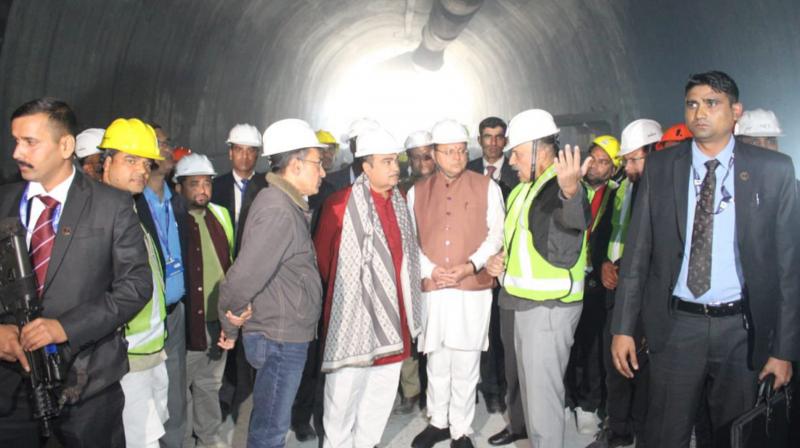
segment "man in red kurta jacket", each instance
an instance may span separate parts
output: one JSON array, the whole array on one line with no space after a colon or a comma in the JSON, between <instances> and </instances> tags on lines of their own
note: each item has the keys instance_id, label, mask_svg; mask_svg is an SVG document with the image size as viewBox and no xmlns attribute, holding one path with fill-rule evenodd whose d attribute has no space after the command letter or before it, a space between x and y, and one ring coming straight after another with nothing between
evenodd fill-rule
<instances>
[{"instance_id":1,"label":"man in red kurta jacket","mask_svg":"<svg viewBox=\"0 0 800 448\"><path fill-rule=\"evenodd\" d=\"M322 368L326 373L324 408L325 447L373 447L379 443L393 405L402 362L410 354L411 340L418 332L420 321L420 272L416 237L410 214L404 199L396 186L399 180L398 154L403 148L384 129L375 129L358 136L355 162L363 166L363 172L352 185L331 195L323 206L314 240L322 279L327 286L324 306L325 340Z\"/></svg>"}]
</instances>

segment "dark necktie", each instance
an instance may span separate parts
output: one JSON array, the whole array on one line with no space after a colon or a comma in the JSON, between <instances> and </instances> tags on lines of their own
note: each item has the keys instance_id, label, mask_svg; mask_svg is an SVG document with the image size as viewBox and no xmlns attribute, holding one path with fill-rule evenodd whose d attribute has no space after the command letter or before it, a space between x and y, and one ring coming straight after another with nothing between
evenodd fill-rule
<instances>
[{"instance_id":1,"label":"dark necktie","mask_svg":"<svg viewBox=\"0 0 800 448\"><path fill-rule=\"evenodd\" d=\"M714 207L714 198L716 186L715 168L720 164L716 159L705 162L707 171L701 187L700 193L696 203L693 226L687 283L689 289L697 298L709 290L711 279Z\"/></svg>"},{"instance_id":2,"label":"dark necktie","mask_svg":"<svg viewBox=\"0 0 800 448\"><path fill-rule=\"evenodd\" d=\"M239 188L239 189L243 196L246 189L250 181L249 179L242 179L241 181L241 185Z\"/></svg>"},{"instance_id":3,"label":"dark necktie","mask_svg":"<svg viewBox=\"0 0 800 448\"><path fill-rule=\"evenodd\" d=\"M46 207L40 215L33 230L30 243L30 255L37 281L37 292L40 297L42 293L52 250L55 242L55 234L53 228L53 214L59 202L52 197L39 195L38 197Z\"/></svg>"},{"instance_id":4,"label":"dark necktie","mask_svg":"<svg viewBox=\"0 0 800 448\"><path fill-rule=\"evenodd\" d=\"M486 167L486 175L489 177L493 179L493 174L495 173L496 169L496 167L492 165L490 165Z\"/></svg>"}]
</instances>

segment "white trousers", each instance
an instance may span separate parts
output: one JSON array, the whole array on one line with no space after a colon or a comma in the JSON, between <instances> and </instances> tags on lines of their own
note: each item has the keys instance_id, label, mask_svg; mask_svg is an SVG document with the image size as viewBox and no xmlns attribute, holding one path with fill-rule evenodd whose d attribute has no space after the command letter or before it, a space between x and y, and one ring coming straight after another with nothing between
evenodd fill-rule
<instances>
[{"instance_id":1,"label":"white trousers","mask_svg":"<svg viewBox=\"0 0 800 448\"><path fill-rule=\"evenodd\" d=\"M565 417L565 391L563 379L574 340L574 335L582 310L582 303L568 305L557 305L552 307L541 305L528 310L515 312L514 330L515 348L522 401L527 431L531 444L537 448L562 448L564 439Z\"/></svg>"},{"instance_id":2,"label":"white trousers","mask_svg":"<svg viewBox=\"0 0 800 448\"><path fill-rule=\"evenodd\" d=\"M476 390L480 374L479 370L481 351L477 350L457 350L444 347L427 354L427 367L428 383L426 400L430 424L438 428L443 429L449 426L451 438L455 440L465 435L470 435L473 431L471 425L474 419Z\"/></svg>"},{"instance_id":3,"label":"white trousers","mask_svg":"<svg viewBox=\"0 0 800 448\"><path fill-rule=\"evenodd\" d=\"M393 406L400 374L402 363L397 362L380 366L362 367L346 367L325 375L323 423L325 429L324 448L373 448L379 444Z\"/></svg>"},{"instance_id":4,"label":"white trousers","mask_svg":"<svg viewBox=\"0 0 800 448\"><path fill-rule=\"evenodd\" d=\"M159 438L165 434L164 425L168 417L167 403L168 379L166 365L163 361L154 367L143 371L130 372L123 376L120 382L124 394L125 400L123 411L123 421L127 448L159 448Z\"/></svg>"}]
</instances>

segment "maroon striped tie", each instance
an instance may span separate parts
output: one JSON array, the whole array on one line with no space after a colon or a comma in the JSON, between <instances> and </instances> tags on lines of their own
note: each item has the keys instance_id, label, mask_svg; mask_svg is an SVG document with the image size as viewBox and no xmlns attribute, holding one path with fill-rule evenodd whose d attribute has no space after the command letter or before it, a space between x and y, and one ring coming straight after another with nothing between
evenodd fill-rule
<instances>
[{"instance_id":1,"label":"maroon striped tie","mask_svg":"<svg viewBox=\"0 0 800 448\"><path fill-rule=\"evenodd\" d=\"M37 195L39 199L46 206L40 215L33 230L30 243L30 257L37 280L37 292L40 297L42 294L48 266L55 240L55 233L53 229L53 218L54 212L59 203L56 199L48 196Z\"/></svg>"}]
</instances>

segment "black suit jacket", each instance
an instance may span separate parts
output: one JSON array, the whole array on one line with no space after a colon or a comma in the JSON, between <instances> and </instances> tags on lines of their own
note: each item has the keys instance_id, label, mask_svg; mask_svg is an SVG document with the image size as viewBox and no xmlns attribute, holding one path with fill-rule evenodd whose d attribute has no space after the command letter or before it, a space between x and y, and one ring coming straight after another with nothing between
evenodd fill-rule
<instances>
[{"instance_id":1,"label":"black suit jacket","mask_svg":"<svg viewBox=\"0 0 800 448\"><path fill-rule=\"evenodd\" d=\"M250 206L260 190L267 187L266 174L256 172L247 186L243 195L242 200L239 219L236 225L235 233L236 237L234 251L234 258L238 253L241 239ZM235 219L235 190L236 186L232 172L214 178L212 189L212 194L211 201L228 209L231 219Z\"/></svg>"},{"instance_id":2,"label":"black suit jacket","mask_svg":"<svg viewBox=\"0 0 800 448\"><path fill-rule=\"evenodd\" d=\"M516 187L519 182L519 179L516 173L508 162L508 158L505 158L500 171L500 178L498 184L500 185L504 198L507 198L511 191ZM481 157L468 162L467 168L482 175L484 174L484 159Z\"/></svg>"},{"instance_id":3,"label":"black suit jacket","mask_svg":"<svg viewBox=\"0 0 800 448\"><path fill-rule=\"evenodd\" d=\"M752 322L751 362L753 368L760 368L769 356L785 360L797 360L800 356L800 250L796 229L800 221L793 165L789 156L737 142L734 149L734 187L737 242L746 291L745 305ZM686 225L691 156L690 141L669 150L650 154L641 181L630 224L621 268L612 328L614 334L633 335L637 318L641 315L651 351L656 352L662 349L672 329L670 300L681 266L686 235Z\"/></svg>"},{"instance_id":4,"label":"black suit jacket","mask_svg":"<svg viewBox=\"0 0 800 448\"><path fill-rule=\"evenodd\" d=\"M325 182L329 183L333 187L333 191L337 191L342 189L352 184L351 179L351 170L352 164L348 164L348 165L338 170L328 173L325 178Z\"/></svg>"},{"instance_id":5,"label":"black suit jacket","mask_svg":"<svg viewBox=\"0 0 800 448\"><path fill-rule=\"evenodd\" d=\"M151 298L153 285L142 231L130 194L116 190L86 178L82 173L76 171L60 220L43 291L43 317L58 319L69 339L58 347L69 366L66 382L69 399L73 402L92 396L118 381L128 371L127 348L122 329ZM0 362L0 416L14 407L12 400L21 385L18 363ZM0 217L18 217L20 200L26 183L19 183L0 187ZM4 315L3 323L10 323L14 320Z\"/></svg>"}]
</instances>

